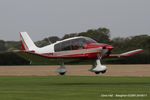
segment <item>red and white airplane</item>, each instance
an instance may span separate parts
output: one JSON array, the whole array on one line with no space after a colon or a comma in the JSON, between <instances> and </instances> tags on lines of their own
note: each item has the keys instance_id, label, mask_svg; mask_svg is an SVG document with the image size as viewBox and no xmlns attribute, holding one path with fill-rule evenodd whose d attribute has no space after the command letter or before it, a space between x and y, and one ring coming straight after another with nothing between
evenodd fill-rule
<instances>
[{"instance_id":1,"label":"red and white airplane","mask_svg":"<svg viewBox=\"0 0 150 100\"><path fill-rule=\"evenodd\" d=\"M91 60L92 62L91 64L93 65L91 69L88 71L94 72L97 74L101 73L105 73L107 69L107 67L101 64L101 59L104 58L110 58L121 57L125 57L133 55L142 51L142 49L139 49L135 50L120 54L111 54L112 49L114 49L114 47L110 45L101 43L98 43L94 40L90 38L81 36L79 37L75 37L59 41L58 41L55 43L40 48L36 46L27 33L28 32L20 32L21 41L22 49L24 50L15 51L11 51L9 52L14 52L24 58L32 62L32 61L37 62L48 62L52 60L56 62L56 61L60 63L60 68L56 69L55 72L57 72L61 75L64 75L67 71L65 67L64 66L64 62L69 59L69 61L73 59L74 60L79 61L88 60L86 61Z\"/></svg>"}]
</instances>

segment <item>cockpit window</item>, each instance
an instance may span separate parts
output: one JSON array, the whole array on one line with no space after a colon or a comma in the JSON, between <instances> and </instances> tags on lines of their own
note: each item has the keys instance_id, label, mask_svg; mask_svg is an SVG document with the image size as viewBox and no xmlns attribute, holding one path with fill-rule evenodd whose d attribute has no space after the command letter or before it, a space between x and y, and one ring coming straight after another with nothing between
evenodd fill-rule
<instances>
[{"instance_id":1,"label":"cockpit window","mask_svg":"<svg viewBox=\"0 0 150 100\"><path fill-rule=\"evenodd\" d=\"M96 43L96 41L92 39L87 37L82 37L86 40L86 43L92 42L90 43Z\"/></svg>"},{"instance_id":2,"label":"cockpit window","mask_svg":"<svg viewBox=\"0 0 150 100\"><path fill-rule=\"evenodd\" d=\"M55 52L62 51L74 50L83 49L85 45L86 44L90 42L94 43L93 42L95 43L96 41L90 38L86 37L79 37L81 38L77 38L69 40L63 41L57 44L56 43L54 47L55 51Z\"/></svg>"}]
</instances>

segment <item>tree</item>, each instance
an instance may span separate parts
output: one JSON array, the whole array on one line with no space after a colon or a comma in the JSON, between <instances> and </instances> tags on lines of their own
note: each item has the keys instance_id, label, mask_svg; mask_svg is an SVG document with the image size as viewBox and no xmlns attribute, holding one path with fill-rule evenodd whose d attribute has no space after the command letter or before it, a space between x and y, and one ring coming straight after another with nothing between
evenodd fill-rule
<instances>
[{"instance_id":1,"label":"tree","mask_svg":"<svg viewBox=\"0 0 150 100\"><path fill-rule=\"evenodd\" d=\"M65 34L62 38L62 40L69 38L78 36L78 34L76 33L73 33L69 34Z\"/></svg>"},{"instance_id":2,"label":"tree","mask_svg":"<svg viewBox=\"0 0 150 100\"><path fill-rule=\"evenodd\" d=\"M106 43L110 42L110 38L109 40L110 36L110 32L109 29L105 28L100 28L96 29L91 29L86 32L83 32L79 33L79 36L84 36L89 37L95 40L100 43L101 42L102 43Z\"/></svg>"},{"instance_id":3,"label":"tree","mask_svg":"<svg viewBox=\"0 0 150 100\"><path fill-rule=\"evenodd\" d=\"M50 36L52 37L44 38L43 40L35 42L35 43L38 47L42 47L50 44L60 40L60 38L56 36Z\"/></svg>"},{"instance_id":4,"label":"tree","mask_svg":"<svg viewBox=\"0 0 150 100\"><path fill-rule=\"evenodd\" d=\"M5 45L5 41L1 40L0 41L0 52L2 52L6 50Z\"/></svg>"}]
</instances>

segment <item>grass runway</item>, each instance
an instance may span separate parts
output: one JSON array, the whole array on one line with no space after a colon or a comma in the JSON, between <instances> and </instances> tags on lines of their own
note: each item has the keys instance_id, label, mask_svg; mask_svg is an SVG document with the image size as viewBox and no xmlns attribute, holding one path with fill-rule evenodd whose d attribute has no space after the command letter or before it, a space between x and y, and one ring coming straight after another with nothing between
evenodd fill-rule
<instances>
[{"instance_id":1,"label":"grass runway","mask_svg":"<svg viewBox=\"0 0 150 100\"><path fill-rule=\"evenodd\" d=\"M0 76L0 100L102 100L113 100L111 99L117 100L121 99L122 100L150 100L150 77L119 77L99 76ZM142 95L144 94L146 96L140 97L118 97L114 96L117 94L128 95L136 94L137 95ZM113 95L113 97L109 97L109 95Z\"/></svg>"}]
</instances>

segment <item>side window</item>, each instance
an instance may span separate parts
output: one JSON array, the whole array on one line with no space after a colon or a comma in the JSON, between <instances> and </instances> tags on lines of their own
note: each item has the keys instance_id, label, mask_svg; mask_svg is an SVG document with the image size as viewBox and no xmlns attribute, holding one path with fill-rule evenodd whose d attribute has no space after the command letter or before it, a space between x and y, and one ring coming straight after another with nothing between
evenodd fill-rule
<instances>
[{"instance_id":1,"label":"side window","mask_svg":"<svg viewBox=\"0 0 150 100\"><path fill-rule=\"evenodd\" d=\"M74 50L83 49L84 47L84 45L82 44L84 44L82 39L74 39L73 41L72 39L71 46L72 50Z\"/></svg>"},{"instance_id":2,"label":"side window","mask_svg":"<svg viewBox=\"0 0 150 100\"><path fill-rule=\"evenodd\" d=\"M70 41L65 41L57 44L54 46L55 52L62 51L72 50L71 49L71 41L69 40Z\"/></svg>"},{"instance_id":3,"label":"side window","mask_svg":"<svg viewBox=\"0 0 150 100\"><path fill-rule=\"evenodd\" d=\"M84 47L86 43L85 39L81 38L83 39L79 39L79 47L83 49L84 49Z\"/></svg>"},{"instance_id":4,"label":"side window","mask_svg":"<svg viewBox=\"0 0 150 100\"><path fill-rule=\"evenodd\" d=\"M61 43L59 43L54 46L55 52L61 51Z\"/></svg>"},{"instance_id":5,"label":"side window","mask_svg":"<svg viewBox=\"0 0 150 100\"><path fill-rule=\"evenodd\" d=\"M65 41L61 43L61 47L62 51L72 50L71 49L71 41L69 40L70 41Z\"/></svg>"}]
</instances>

